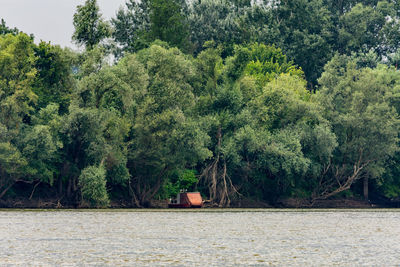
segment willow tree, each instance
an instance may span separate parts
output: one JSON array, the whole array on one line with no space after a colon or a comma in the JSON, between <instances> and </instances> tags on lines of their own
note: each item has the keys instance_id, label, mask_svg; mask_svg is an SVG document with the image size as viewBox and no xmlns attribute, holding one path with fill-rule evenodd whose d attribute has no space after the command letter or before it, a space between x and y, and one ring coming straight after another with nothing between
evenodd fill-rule
<instances>
[{"instance_id":1,"label":"willow tree","mask_svg":"<svg viewBox=\"0 0 400 267\"><path fill-rule=\"evenodd\" d=\"M94 71L89 71L99 64L97 52L95 48L89 53L95 53L91 56L87 55L86 61L82 64L84 67L76 89L73 96L73 101L68 114L64 116L62 131L64 143L64 154L65 158L62 169L68 196L78 202L81 195L85 200L95 206L108 204L108 197L106 187L110 189L117 185L127 188L130 176L127 167L127 149L128 145L126 141L137 104L142 98L149 80L143 66L137 61L135 56L127 56L114 66L109 66L101 63ZM90 179L90 174L95 174L94 180ZM94 188L89 188L93 184Z\"/></svg>"},{"instance_id":2,"label":"willow tree","mask_svg":"<svg viewBox=\"0 0 400 267\"><path fill-rule=\"evenodd\" d=\"M320 80L322 87L317 96L324 109L324 115L332 124L333 129L338 141L338 145L334 152L331 160L325 169L321 176L320 186L316 192L315 198L326 198L349 189L353 183L359 179L364 178L364 194L368 199L368 178L379 178L384 172L384 162L398 150L399 115L396 105L396 91L399 85L400 77L395 69L380 65L375 69L366 68L357 69L355 63L344 56L335 56L331 62L325 67L325 71Z\"/></svg>"},{"instance_id":3,"label":"willow tree","mask_svg":"<svg viewBox=\"0 0 400 267\"><path fill-rule=\"evenodd\" d=\"M139 206L147 205L159 190L166 179L169 172L174 170L192 166L211 155L205 145L209 138L201 129L192 114L192 110L195 103L192 84L196 73L192 62L176 48L169 49L159 45L153 45L139 52L136 57L143 65L149 76L149 83L143 92L143 99L139 102L136 110L132 118L132 125L129 143L128 166L131 176L131 184L135 203Z\"/></svg>"},{"instance_id":4,"label":"willow tree","mask_svg":"<svg viewBox=\"0 0 400 267\"><path fill-rule=\"evenodd\" d=\"M316 175L324 163L328 162L333 150L337 145L335 136L331 131L329 122L322 117L319 106L311 99L311 95L307 90L305 81L302 77L285 74L281 74L261 88L261 92L257 96L250 100L237 119L243 123L234 133L232 139L228 141L226 154L235 172L240 173L244 180L242 192L270 202L275 202L280 198L290 197L309 198L316 183Z\"/></svg>"},{"instance_id":5,"label":"willow tree","mask_svg":"<svg viewBox=\"0 0 400 267\"><path fill-rule=\"evenodd\" d=\"M260 174L268 170L284 180L289 176L282 175L292 169L298 171L290 173L303 173L308 169L309 160L304 157L298 131L294 127L307 116L311 116L308 109L313 105L301 102L302 97L306 97L305 84L302 78L303 72L294 66L279 49L261 44L253 44L246 46L238 46L233 57L227 59L227 64L223 66L219 49L211 48L199 53L197 67L202 70L204 76L200 77L200 89L196 90L199 95L197 110L207 126L208 134L212 139L209 149L213 152L213 157L204 163L201 177L209 189L210 200L220 206L229 206L233 198L241 192L248 193L252 190L261 191L266 195L271 191L265 190L257 190L261 184L266 185L268 179L273 177L262 177L260 183L254 182L257 169ZM282 147L282 151L275 151L276 165L274 166L271 149L278 144ZM280 80L275 90L264 90L274 83L275 79ZM279 77L284 74L294 78L285 80L286 84ZM294 99L298 89L302 92L298 97L299 104ZM283 158L286 149L287 163L278 160ZM272 121L272 111L277 113ZM262 157L264 161L257 162L257 158ZM289 162L290 156L293 161L291 168ZM250 184L254 184L254 188L249 189ZM287 87L294 89L288 90L283 90Z\"/></svg>"},{"instance_id":6,"label":"willow tree","mask_svg":"<svg viewBox=\"0 0 400 267\"><path fill-rule=\"evenodd\" d=\"M20 148L17 144L21 131L24 127L24 119L28 119L34 109L34 105L37 99L37 97L32 90L32 85L35 79L37 71L34 67L35 58L33 49L34 45L31 38L21 33L14 36L10 34L0 36L0 148L0 197L3 197L6 192L18 181L31 181L30 177L26 177L25 172L25 168L28 160L24 157Z\"/></svg>"}]
</instances>

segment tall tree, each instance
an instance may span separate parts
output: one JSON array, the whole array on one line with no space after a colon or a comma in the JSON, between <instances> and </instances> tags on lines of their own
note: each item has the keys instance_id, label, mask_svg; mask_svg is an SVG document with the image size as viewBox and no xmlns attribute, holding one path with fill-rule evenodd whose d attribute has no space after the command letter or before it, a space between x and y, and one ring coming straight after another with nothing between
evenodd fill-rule
<instances>
[{"instance_id":1,"label":"tall tree","mask_svg":"<svg viewBox=\"0 0 400 267\"><path fill-rule=\"evenodd\" d=\"M34 50L34 45L32 39L25 34L21 33L15 36L11 35L0 36L0 102L1 106L0 111L0 120L2 124L6 126L9 130L13 129L18 130L20 125L23 123L23 119L30 115L33 110L33 104L37 101L37 97L32 90L32 86L37 74L37 71L34 66L35 61Z\"/></svg>"},{"instance_id":2,"label":"tall tree","mask_svg":"<svg viewBox=\"0 0 400 267\"><path fill-rule=\"evenodd\" d=\"M198 67L202 72L200 89L195 90L199 95L197 110L206 123L209 135L212 139L209 149L213 152L213 157L203 163L201 175L203 181L209 190L210 200L220 206L229 206L234 196L238 196L238 192L247 195L255 195L265 200L275 200L281 194L289 194L300 177L306 173L311 160L307 159L302 149L303 142L316 151L320 151L316 144L322 144L322 142L306 142L301 133L307 132L317 140L325 139L327 146L334 147L335 142L325 122L318 114L316 107L310 100L310 93L306 91L302 71L294 66L279 49L261 44L252 44L245 46L237 46L233 57L227 59L225 67L222 63L219 49L210 48L201 52L198 57ZM329 153L333 149L327 149L320 154Z\"/></svg>"},{"instance_id":3,"label":"tall tree","mask_svg":"<svg viewBox=\"0 0 400 267\"><path fill-rule=\"evenodd\" d=\"M0 167L1 171L0 180L0 197L3 197L7 192L15 183L22 182L30 183L37 182L44 182L51 185L54 177L54 166L55 155L60 145L50 126L41 124L35 121L34 107L37 101L37 97L32 88L37 77L37 71L35 68L34 44L31 38L25 34L20 33L14 36L10 34L0 37L0 148ZM49 125L50 121L44 123Z\"/></svg>"},{"instance_id":4,"label":"tall tree","mask_svg":"<svg viewBox=\"0 0 400 267\"><path fill-rule=\"evenodd\" d=\"M132 177L131 182L134 200L140 206L146 205L156 195L168 176L168 172L192 166L210 156L210 151L205 147L208 137L199 126L197 121L191 115L191 111L195 103L192 84L195 79L195 70L192 62L176 48L168 49L159 45L153 45L147 49L142 50L137 56L139 60L145 67L149 77L149 83L144 92L144 98L138 105L136 112L131 118L133 119L130 137L128 167Z\"/></svg>"},{"instance_id":5,"label":"tall tree","mask_svg":"<svg viewBox=\"0 0 400 267\"><path fill-rule=\"evenodd\" d=\"M150 16L151 0L145 0L137 1L135 0L130 0L126 2L126 9L120 8L117 13L115 18L112 18L111 22L114 30L112 35L114 39L120 47L117 47L115 52L117 56L121 56L125 52L133 53L148 46L150 39L149 30L150 32Z\"/></svg>"},{"instance_id":6,"label":"tall tree","mask_svg":"<svg viewBox=\"0 0 400 267\"><path fill-rule=\"evenodd\" d=\"M5 20L3 19L1 19L0 30L0 35L4 35L9 33L15 35L19 33L20 32L16 27L12 28L9 28L6 24Z\"/></svg>"},{"instance_id":7,"label":"tall tree","mask_svg":"<svg viewBox=\"0 0 400 267\"><path fill-rule=\"evenodd\" d=\"M190 3L188 13L188 21L190 29L190 39L194 46L194 52L197 54L203 50L203 45L208 41L213 41L217 45L223 44L224 45L232 48L234 43L235 44L243 42L240 30L241 31L238 19L240 11L235 8L235 4L231 1L227 0L220 0L216 1L206 0L201 1L197 0Z\"/></svg>"},{"instance_id":8,"label":"tall tree","mask_svg":"<svg viewBox=\"0 0 400 267\"><path fill-rule=\"evenodd\" d=\"M66 189L67 195L72 201L79 202L81 197L93 205L106 205L108 197L104 187L106 185L110 187L117 185L127 186L129 175L126 165L127 161L127 145L126 140L130 126L129 119L133 112L136 102L140 96L138 92L147 81L146 73L140 70L140 64L135 64L136 60L122 59L118 65L112 67L107 65L97 66L99 62L93 58L97 59L97 49L93 49L86 58L85 67L74 93L73 101L68 113L64 117L62 128L62 134L64 145L63 153L64 159L62 170L63 181L61 187ZM93 189L96 194L89 194ZM91 179L90 174L95 175ZM95 187L90 188L91 184Z\"/></svg>"},{"instance_id":9,"label":"tall tree","mask_svg":"<svg viewBox=\"0 0 400 267\"><path fill-rule=\"evenodd\" d=\"M177 47L184 51L187 51L189 47L188 38L188 33L189 35L186 19L183 12L184 10L185 1L173 0L151 0L150 15L150 20L151 24L150 28L154 39L158 39L166 42L172 46Z\"/></svg>"},{"instance_id":10,"label":"tall tree","mask_svg":"<svg viewBox=\"0 0 400 267\"><path fill-rule=\"evenodd\" d=\"M37 109L46 107L49 103L55 103L59 105L60 111L62 114L67 112L72 92L75 86L75 80L73 79L72 68L72 56L69 50L60 48L59 46L54 46L49 43L42 42L34 48L36 58L35 67L38 71L36 79L33 86L33 90L38 97Z\"/></svg>"},{"instance_id":11,"label":"tall tree","mask_svg":"<svg viewBox=\"0 0 400 267\"><path fill-rule=\"evenodd\" d=\"M173 47L177 47L183 51L190 51L191 47L189 40L189 32L187 22L185 15L186 5L186 1L176 0L145 0L137 1L131 0L126 3L126 10L122 9L119 10L116 17L111 20L114 27L114 31L113 36L120 47L116 47L116 55L119 56L124 52L135 52L143 48L148 47L151 43L157 39L166 42Z\"/></svg>"},{"instance_id":12,"label":"tall tree","mask_svg":"<svg viewBox=\"0 0 400 267\"><path fill-rule=\"evenodd\" d=\"M77 5L77 10L73 18L73 24L75 28L72 38L78 45L85 45L86 49L91 49L105 38L110 36L111 32L111 29L108 23L103 20L101 15L99 11L99 7L96 0L86 0L85 5Z\"/></svg>"},{"instance_id":13,"label":"tall tree","mask_svg":"<svg viewBox=\"0 0 400 267\"><path fill-rule=\"evenodd\" d=\"M396 40L396 34L398 37L399 23L397 22L394 5L385 1L379 1L376 6L370 6L359 3L352 8L351 10L340 17L340 26L338 38L338 48L339 52L349 54L352 52L367 52L371 50L375 51L380 56L385 55L388 53L394 52L397 47L397 43L392 41Z\"/></svg>"},{"instance_id":14,"label":"tall tree","mask_svg":"<svg viewBox=\"0 0 400 267\"><path fill-rule=\"evenodd\" d=\"M271 27L276 29L271 32L278 32L277 40L271 39L276 35L270 36L271 35L261 36L259 40L265 42L272 44L273 43L282 48L285 54L298 65L302 68L311 87L317 84L317 80L322 72L324 65L328 62L332 55L332 49L333 35L332 37L333 26L330 14L326 7L321 0L296 0L292 1L276 1L276 8L271 9L272 14L271 17L272 21L266 23Z\"/></svg>"},{"instance_id":15,"label":"tall tree","mask_svg":"<svg viewBox=\"0 0 400 267\"><path fill-rule=\"evenodd\" d=\"M356 180L364 178L366 184L369 178L377 178L383 174L385 161L398 150L398 135L400 123L397 112L393 104L393 94L400 77L396 71L380 64L376 69L356 69L356 64L344 56L337 56L325 67L325 71L320 80L322 88L318 96L320 102L324 109L326 118L332 123L333 129L338 141L338 146L334 152L332 159L322 175L317 197L325 198L349 189Z\"/></svg>"}]
</instances>

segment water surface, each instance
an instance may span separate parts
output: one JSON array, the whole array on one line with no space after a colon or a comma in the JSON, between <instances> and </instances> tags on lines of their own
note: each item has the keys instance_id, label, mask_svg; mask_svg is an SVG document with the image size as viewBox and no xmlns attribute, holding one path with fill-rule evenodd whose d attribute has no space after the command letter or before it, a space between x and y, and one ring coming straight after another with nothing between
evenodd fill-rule
<instances>
[{"instance_id":1,"label":"water surface","mask_svg":"<svg viewBox=\"0 0 400 267\"><path fill-rule=\"evenodd\" d=\"M270 266L319 266L323 265L352 266L368 265L383 266L400 265L400 210L329 210L323 211L281 210L244 210L148 211L92 211L85 211L0 211L0 266L74 266L78 265L107 266L243 266L251 265Z\"/></svg>"}]
</instances>

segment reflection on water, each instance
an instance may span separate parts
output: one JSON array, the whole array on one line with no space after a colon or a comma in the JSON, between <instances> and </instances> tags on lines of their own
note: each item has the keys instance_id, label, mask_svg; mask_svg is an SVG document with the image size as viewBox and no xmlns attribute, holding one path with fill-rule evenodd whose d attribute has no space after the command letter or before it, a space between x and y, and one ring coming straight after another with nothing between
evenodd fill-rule
<instances>
[{"instance_id":1,"label":"reflection on water","mask_svg":"<svg viewBox=\"0 0 400 267\"><path fill-rule=\"evenodd\" d=\"M202 211L87 211L0 211L0 266L14 265L49 266L93 265L100 266L162 266L166 265L179 266L196 266L281 265L316 266L327 265L350 266L368 265L383 266L400 264L400 212L396 211L288 211L259 210L221 211L206 212Z\"/></svg>"}]
</instances>

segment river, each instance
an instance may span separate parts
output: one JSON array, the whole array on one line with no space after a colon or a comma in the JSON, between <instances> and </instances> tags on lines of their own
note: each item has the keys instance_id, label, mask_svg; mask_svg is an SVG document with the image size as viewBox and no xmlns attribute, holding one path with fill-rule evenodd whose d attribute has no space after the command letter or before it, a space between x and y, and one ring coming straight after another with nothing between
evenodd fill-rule
<instances>
[{"instance_id":1,"label":"river","mask_svg":"<svg viewBox=\"0 0 400 267\"><path fill-rule=\"evenodd\" d=\"M387 266L400 265L400 210L219 210L209 210L203 209L194 211L148 210L98 210L42 211L0 210L0 266L177 266L333 266Z\"/></svg>"}]
</instances>

